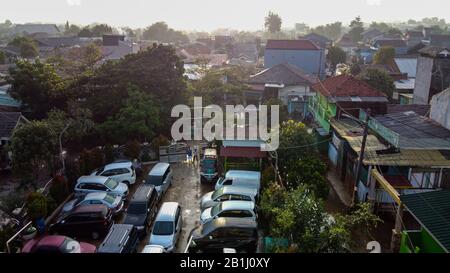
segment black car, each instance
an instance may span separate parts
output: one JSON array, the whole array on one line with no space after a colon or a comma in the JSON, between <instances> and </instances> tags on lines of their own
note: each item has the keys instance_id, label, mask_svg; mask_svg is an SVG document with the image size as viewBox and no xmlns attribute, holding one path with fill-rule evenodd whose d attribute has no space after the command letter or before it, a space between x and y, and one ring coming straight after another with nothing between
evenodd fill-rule
<instances>
[{"instance_id":1,"label":"black car","mask_svg":"<svg viewBox=\"0 0 450 273\"><path fill-rule=\"evenodd\" d=\"M256 221L250 219L240 218L234 218L220 217L197 227L192 230L189 238L190 242L189 249L189 253L204 252L223 252L223 248L233 248L238 251L255 252L258 240L257 227Z\"/></svg>"},{"instance_id":2,"label":"black car","mask_svg":"<svg viewBox=\"0 0 450 273\"><path fill-rule=\"evenodd\" d=\"M132 225L122 224L114 224L111 228L108 234L104 240L98 248L97 253L133 253L137 252L137 248L139 241L139 233L136 228Z\"/></svg>"},{"instance_id":3,"label":"black car","mask_svg":"<svg viewBox=\"0 0 450 273\"><path fill-rule=\"evenodd\" d=\"M113 212L105 205L95 204L97 205L92 205L80 206L65 214L59 217L54 224L50 225L49 232L52 234L61 234L75 238L82 237L92 237L93 239L97 239L106 234L113 223L112 216L113 218Z\"/></svg>"},{"instance_id":4,"label":"black car","mask_svg":"<svg viewBox=\"0 0 450 273\"><path fill-rule=\"evenodd\" d=\"M152 185L142 184L136 191L130 202L128 207L125 211L125 215L124 224L129 224L134 225L139 232L144 236L147 232L149 227L157 212L158 198L158 194L155 188L156 187Z\"/></svg>"}]
</instances>

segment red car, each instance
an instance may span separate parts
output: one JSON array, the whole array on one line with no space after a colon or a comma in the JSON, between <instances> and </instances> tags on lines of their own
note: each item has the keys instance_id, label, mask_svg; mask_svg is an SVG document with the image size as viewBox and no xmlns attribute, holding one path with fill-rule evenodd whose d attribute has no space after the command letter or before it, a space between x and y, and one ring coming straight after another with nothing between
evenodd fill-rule
<instances>
[{"instance_id":1,"label":"red car","mask_svg":"<svg viewBox=\"0 0 450 273\"><path fill-rule=\"evenodd\" d=\"M74 240L69 237L57 235L47 235L45 236L36 238L31 240L26 243L22 250L22 253L96 253L96 247L90 244L82 242L78 242Z\"/></svg>"}]
</instances>

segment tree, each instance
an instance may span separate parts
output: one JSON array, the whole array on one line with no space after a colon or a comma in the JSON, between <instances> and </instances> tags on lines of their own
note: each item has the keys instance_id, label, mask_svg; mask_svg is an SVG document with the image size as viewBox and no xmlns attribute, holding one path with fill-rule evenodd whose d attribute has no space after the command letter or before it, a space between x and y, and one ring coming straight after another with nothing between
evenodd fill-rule
<instances>
[{"instance_id":1,"label":"tree","mask_svg":"<svg viewBox=\"0 0 450 273\"><path fill-rule=\"evenodd\" d=\"M33 58L38 56L39 54L37 46L35 41L32 39L28 37L23 36L19 36L15 38L8 44L8 45L16 47L19 49L21 57L26 58Z\"/></svg>"},{"instance_id":2,"label":"tree","mask_svg":"<svg viewBox=\"0 0 450 273\"><path fill-rule=\"evenodd\" d=\"M89 27L87 26L83 28L78 32L78 36L81 37L92 37L93 35Z\"/></svg>"},{"instance_id":3,"label":"tree","mask_svg":"<svg viewBox=\"0 0 450 273\"><path fill-rule=\"evenodd\" d=\"M64 34L67 35L78 35L80 33L81 29L81 28L76 25L72 24L69 24L68 20L65 25Z\"/></svg>"},{"instance_id":4,"label":"tree","mask_svg":"<svg viewBox=\"0 0 450 273\"><path fill-rule=\"evenodd\" d=\"M341 63L345 63L347 58L346 54L341 48L336 46L333 46L328 49L327 60L333 67L336 67L336 65Z\"/></svg>"},{"instance_id":5,"label":"tree","mask_svg":"<svg viewBox=\"0 0 450 273\"><path fill-rule=\"evenodd\" d=\"M189 42L188 36L179 31L173 29L168 27L168 25L164 22L157 22L150 26L145 29L143 33L143 38L147 40L153 40L158 41L162 43L172 43L170 42L179 43L185 43Z\"/></svg>"},{"instance_id":6,"label":"tree","mask_svg":"<svg viewBox=\"0 0 450 273\"><path fill-rule=\"evenodd\" d=\"M395 54L395 49L392 47L382 47L376 53L373 60L375 64L389 64L394 60L396 53Z\"/></svg>"},{"instance_id":7,"label":"tree","mask_svg":"<svg viewBox=\"0 0 450 273\"><path fill-rule=\"evenodd\" d=\"M394 81L390 75L386 72L378 69L368 69L358 77L374 88L382 92L387 95L387 97L391 99L393 95L393 93L396 89L395 86Z\"/></svg>"},{"instance_id":8,"label":"tree","mask_svg":"<svg viewBox=\"0 0 450 273\"><path fill-rule=\"evenodd\" d=\"M383 22L372 22L369 27L371 29L376 29L384 33L385 32L387 32L390 28L391 27L387 24Z\"/></svg>"},{"instance_id":9,"label":"tree","mask_svg":"<svg viewBox=\"0 0 450 273\"><path fill-rule=\"evenodd\" d=\"M112 29L109 25L105 24L97 24L99 25L95 25L92 27L91 28L92 37L101 37L105 34L111 34L113 33Z\"/></svg>"},{"instance_id":10,"label":"tree","mask_svg":"<svg viewBox=\"0 0 450 273\"><path fill-rule=\"evenodd\" d=\"M396 28L389 28L386 32L387 34L395 36L399 36L399 37L403 35L402 31L400 29Z\"/></svg>"},{"instance_id":11,"label":"tree","mask_svg":"<svg viewBox=\"0 0 450 273\"><path fill-rule=\"evenodd\" d=\"M53 161L53 157L57 152L57 146L56 144L57 134L50 126L47 122L39 121L34 121L24 124L17 128L12 137L12 141L11 145L13 165L13 171L19 175L25 181L31 182L34 186L42 166L52 167Z\"/></svg>"},{"instance_id":12,"label":"tree","mask_svg":"<svg viewBox=\"0 0 450 273\"><path fill-rule=\"evenodd\" d=\"M66 106L67 98L64 93L66 84L51 65L43 63L37 60L33 63L20 60L16 62L16 67L10 70L10 76L7 81L11 84L10 93L12 97L22 102L22 108L30 111L30 117L38 119L44 118L49 110L53 108L64 109Z\"/></svg>"},{"instance_id":13,"label":"tree","mask_svg":"<svg viewBox=\"0 0 450 273\"><path fill-rule=\"evenodd\" d=\"M0 64L5 64L6 62L6 54L2 51L0 49Z\"/></svg>"},{"instance_id":14,"label":"tree","mask_svg":"<svg viewBox=\"0 0 450 273\"><path fill-rule=\"evenodd\" d=\"M318 26L310 31L312 32L321 35L322 35L332 40L336 40L340 38L342 33L342 23L340 22L334 22L334 23L323 25L325 26Z\"/></svg>"},{"instance_id":15,"label":"tree","mask_svg":"<svg viewBox=\"0 0 450 273\"><path fill-rule=\"evenodd\" d=\"M265 27L269 32L273 34L281 31L282 20L280 16L277 14L270 11L267 17L265 17Z\"/></svg>"},{"instance_id":16,"label":"tree","mask_svg":"<svg viewBox=\"0 0 450 273\"><path fill-rule=\"evenodd\" d=\"M358 42L362 40L362 34L364 31L363 22L362 22L360 17L358 15L350 24L350 28L351 28L349 32L350 37L354 42Z\"/></svg>"}]
</instances>

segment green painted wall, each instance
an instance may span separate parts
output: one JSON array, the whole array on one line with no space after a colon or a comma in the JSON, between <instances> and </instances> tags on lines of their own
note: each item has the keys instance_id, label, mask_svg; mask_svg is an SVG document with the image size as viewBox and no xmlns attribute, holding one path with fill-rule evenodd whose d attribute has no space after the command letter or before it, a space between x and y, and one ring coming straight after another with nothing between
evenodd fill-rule
<instances>
[{"instance_id":1,"label":"green painted wall","mask_svg":"<svg viewBox=\"0 0 450 273\"><path fill-rule=\"evenodd\" d=\"M420 231L404 231L402 235L400 250L400 253L447 253L433 238L423 227ZM410 246L412 242L413 246Z\"/></svg>"},{"instance_id":2,"label":"green painted wall","mask_svg":"<svg viewBox=\"0 0 450 273\"><path fill-rule=\"evenodd\" d=\"M329 133L330 131L330 118L335 117L336 115L336 105L333 103L329 103L327 98L319 93L317 93L317 94L314 98L309 101L309 107L315 118L315 119L320 125L323 128Z\"/></svg>"}]
</instances>

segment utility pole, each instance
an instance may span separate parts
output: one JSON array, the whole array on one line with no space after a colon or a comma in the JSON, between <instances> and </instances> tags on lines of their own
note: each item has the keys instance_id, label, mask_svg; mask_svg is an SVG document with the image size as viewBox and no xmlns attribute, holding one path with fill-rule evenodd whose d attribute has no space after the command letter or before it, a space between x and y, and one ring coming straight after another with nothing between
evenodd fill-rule
<instances>
[{"instance_id":1,"label":"utility pole","mask_svg":"<svg viewBox=\"0 0 450 273\"><path fill-rule=\"evenodd\" d=\"M62 170L64 177L66 173L65 165L65 162L62 144L62 137L63 135L70 126L70 122L66 124L66 125L60 133L59 136L60 155L60 157L62 165Z\"/></svg>"},{"instance_id":2,"label":"utility pole","mask_svg":"<svg viewBox=\"0 0 450 273\"><path fill-rule=\"evenodd\" d=\"M353 196L352 201L354 205L355 199L355 192L359 182L360 176L360 172L363 162L368 132L369 127L370 113L370 109L367 109L366 112L366 120L365 118L363 137L361 147L360 155L358 161L356 172L355 186L355 190L353 192Z\"/></svg>"}]
</instances>

